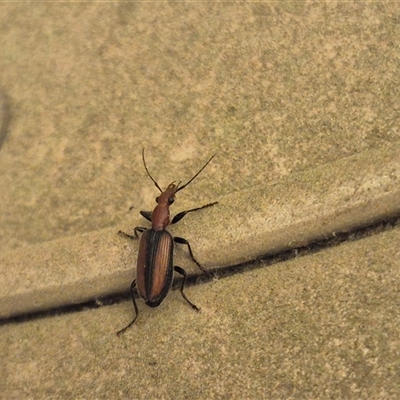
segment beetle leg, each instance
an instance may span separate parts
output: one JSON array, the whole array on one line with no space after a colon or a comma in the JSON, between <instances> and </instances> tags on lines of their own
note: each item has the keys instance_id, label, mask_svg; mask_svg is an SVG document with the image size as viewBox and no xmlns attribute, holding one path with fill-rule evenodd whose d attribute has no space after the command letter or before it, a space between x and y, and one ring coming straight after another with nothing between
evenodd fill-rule
<instances>
[{"instance_id":1,"label":"beetle leg","mask_svg":"<svg viewBox=\"0 0 400 400\"><path fill-rule=\"evenodd\" d=\"M140 214L146 219L151 222L152 222L152 212L150 211L140 211Z\"/></svg>"},{"instance_id":2,"label":"beetle leg","mask_svg":"<svg viewBox=\"0 0 400 400\"><path fill-rule=\"evenodd\" d=\"M142 233L143 232L149 228L141 227L135 227L134 230L134 235L131 235L126 233L122 231L118 231L118 234L126 238L133 239L133 240L138 238L138 232Z\"/></svg>"},{"instance_id":3,"label":"beetle leg","mask_svg":"<svg viewBox=\"0 0 400 400\"><path fill-rule=\"evenodd\" d=\"M183 211L179 213L174 216L171 222L171 224L174 224L180 221L187 213L192 212L203 209L204 208L210 207L218 203L219 202L214 202L205 205L201 207L196 208L185 211ZM144 216L143 213L142 215Z\"/></svg>"},{"instance_id":4,"label":"beetle leg","mask_svg":"<svg viewBox=\"0 0 400 400\"><path fill-rule=\"evenodd\" d=\"M197 311L199 311L199 308L188 299L183 290L186 282L187 276L187 274L185 270L178 266L174 266L174 271L175 271L183 276L182 283L180 289L181 294L182 296L191 307Z\"/></svg>"},{"instance_id":5,"label":"beetle leg","mask_svg":"<svg viewBox=\"0 0 400 400\"><path fill-rule=\"evenodd\" d=\"M130 291L135 312L135 316L133 320L125 327L119 331L117 333L118 336L124 332L135 323L135 322L138 317L139 313L135 298L135 292L136 284L136 280L135 280L131 283L130 290Z\"/></svg>"},{"instance_id":6,"label":"beetle leg","mask_svg":"<svg viewBox=\"0 0 400 400\"><path fill-rule=\"evenodd\" d=\"M148 228L142 227L135 227L134 230L135 238L139 237L138 236L138 232L142 233L147 230L148 230Z\"/></svg>"},{"instance_id":7,"label":"beetle leg","mask_svg":"<svg viewBox=\"0 0 400 400\"><path fill-rule=\"evenodd\" d=\"M191 247L189 243L186 239L179 237L174 237L173 239L175 243L184 244L188 246L188 248L189 254L192 260L204 274L208 274L208 271L202 267L198 261L195 258L192 251Z\"/></svg>"}]
</instances>

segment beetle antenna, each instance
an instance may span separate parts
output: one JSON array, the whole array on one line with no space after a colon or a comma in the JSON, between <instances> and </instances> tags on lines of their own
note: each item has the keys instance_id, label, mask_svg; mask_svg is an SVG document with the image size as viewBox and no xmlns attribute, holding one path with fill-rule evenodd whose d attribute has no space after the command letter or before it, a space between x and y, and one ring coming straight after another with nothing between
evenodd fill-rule
<instances>
[{"instance_id":1,"label":"beetle antenna","mask_svg":"<svg viewBox=\"0 0 400 400\"><path fill-rule=\"evenodd\" d=\"M202 172L215 156L217 154L214 154L198 172L185 184L177 189L175 192L175 193L183 189L188 185Z\"/></svg>"},{"instance_id":2,"label":"beetle antenna","mask_svg":"<svg viewBox=\"0 0 400 400\"><path fill-rule=\"evenodd\" d=\"M161 193L163 192L159 185L158 184L155 180L151 175L148 169L146 164L145 159L144 153L145 149L143 147L142 152L142 158L144 166L148 176L152 180L155 185L160 191Z\"/></svg>"}]
</instances>

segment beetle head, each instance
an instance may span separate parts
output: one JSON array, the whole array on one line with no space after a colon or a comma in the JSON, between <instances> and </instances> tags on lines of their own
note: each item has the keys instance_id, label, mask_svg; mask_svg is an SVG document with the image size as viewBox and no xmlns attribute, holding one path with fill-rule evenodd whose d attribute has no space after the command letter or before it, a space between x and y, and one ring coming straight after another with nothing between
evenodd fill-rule
<instances>
[{"instance_id":1,"label":"beetle head","mask_svg":"<svg viewBox=\"0 0 400 400\"><path fill-rule=\"evenodd\" d=\"M169 184L165 191L161 192L160 196L156 197L156 200L157 204L172 205L174 202L175 198L175 194L178 190L180 182L176 185L175 182L171 182L173 183Z\"/></svg>"}]
</instances>

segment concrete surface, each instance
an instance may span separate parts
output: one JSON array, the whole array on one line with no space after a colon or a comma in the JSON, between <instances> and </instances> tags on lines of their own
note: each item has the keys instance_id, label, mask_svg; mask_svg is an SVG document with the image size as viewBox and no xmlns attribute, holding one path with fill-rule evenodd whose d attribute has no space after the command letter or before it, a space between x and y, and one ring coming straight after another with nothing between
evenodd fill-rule
<instances>
[{"instance_id":1,"label":"concrete surface","mask_svg":"<svg viewBox=\"0 0 400 400\"><path fill-rule=\"evenodd\" d=\"M390 216L400 209L400 144L393 144L377 150L372 150L308 170L292 174L273 185L260 186L218 198L219 204L212 208L188 215L182 222L170 229L174 234L190 239L197 257L205 267L216 269L254 259L267 253L271 254L308 244L317 240L331 237L337 232L343 232ZM134 224L125 222L105 229L25 247L2 252L0 261L3 271L0 287L0 317L8 317L69 304L75 304L111 294L127 291L133 276L138 247L137 243L123 239L117 235L119 228L130 233L133 226L150 226L141 216L136 216ZM176 252L175 262L193 273L200 273L190 261L185 250Z\"/></svg>"},{"instance_id":2,"label":"concrete surface","mask_svg":"<svg viewBox=\"0 0 400 400\"><path fill-rule=\"evenodd\" d=\"M0 317L83 301L127 289L134 273L136 245L119 238L114 232L143 224L137 211L152 208L157 191L143 171L140 153L145 146L149 168L162 187L174 180L186 181L213 152L218 154L202 175L178 196L173 213L218 199L218 207L188 216L172 232L190 239L198 258L209 268L218 268L301 245L399 213L399 46L398 9L396 3L326 3L285 2L237 4L183 3L4 3L0 5L0 222ZM1 322L0 398L151 398L197 399L250 398L345 398L392 399L400 397L399 370L399 229L329 249L320 253L189 288L186 293L203 309L196 315L174 291L157 310L148 310L141 304L138 324L118 340L114 334L133 317L130 302L18 323ZM195 274L184 251L177 251L176 262Z\"/></svg>"},{"instance_id":3,"label":"concrete surface","mask_svg":"<svg viewBox=\"0 0 400 400\"><path fill-rule=\"evenodd\" d=\"M193 312L175 290L158 309L149 309L141 302L138 323L119 338L114 334L131 320L133 312L130 302L72 314L57 316L1 327L0 351L3 359L2 392L7 399L28 398L91 398L104 399L115 398L156 399L321 398L394 399L398 397L400 386L398 376L400 365L400 319L398 309L400 298L400 232L398 228L360 241L346 243L310 256L302 257L267 268L262 268L187 289L188 296L201 307L200 313Z\"/></svg>"}]
</instances>

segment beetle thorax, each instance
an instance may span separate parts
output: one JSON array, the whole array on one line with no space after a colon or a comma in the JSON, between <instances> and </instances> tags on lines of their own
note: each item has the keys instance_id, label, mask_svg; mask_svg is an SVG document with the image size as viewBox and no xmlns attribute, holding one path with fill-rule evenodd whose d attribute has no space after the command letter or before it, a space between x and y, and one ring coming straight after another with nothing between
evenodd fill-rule
<instances>
[{"instance_id":1,"label":"beetle thorax","mask_svg":"<svg viewBox=\"0 0 400 400\"><path fill-rule=\"evenodd\" d=\"M152 229L157 230L163 230L169 225L170 221L170 217L169 208L161 206L162 205L157 205L153 211L152 216Z\"/></svg>"},{"instance_id":2,"label":"beetle thorax","mask_svg":"<svg viewBox=\"0 0 400 400\"><path fill-rule=\"evenodd\" d=\"M156 199L157 205L153 211L152 216L152 229L157 230L165 230L170 223L170 216L169 209L170 205L174 202L174 198L177 187L174 183L171 183L164 192L162 192L160 196Z\"/></svg>"}]
</instances>

